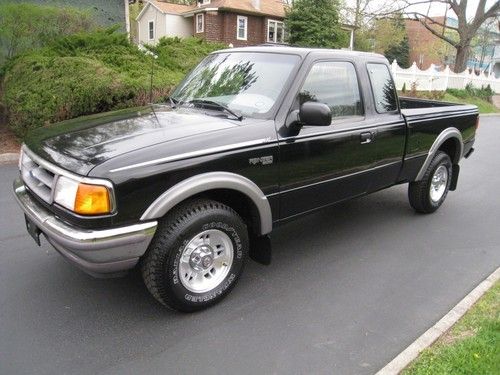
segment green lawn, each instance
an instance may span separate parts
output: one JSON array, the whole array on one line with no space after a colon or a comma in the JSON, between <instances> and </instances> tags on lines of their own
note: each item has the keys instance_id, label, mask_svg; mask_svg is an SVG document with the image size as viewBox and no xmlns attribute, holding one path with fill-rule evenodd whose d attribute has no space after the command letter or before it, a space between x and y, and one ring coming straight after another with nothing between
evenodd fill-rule
<instances>
[{"instance_id":1,"label":"green lawn","mask_svg":"<svg viewBox=\"0 0 500 375\"><path fill-rule=\"evenodd\" d=\"M449 93L445 93L442 101L448 101L452 102L468 104L472 104L478 106L479 112L482 113L499 113L500 109L495 107L492 103L482 99L473 97L459 98L454 96Z\"/></svg>"},{"instance_id":2,"label":"green lawn","mask_svg":"<svg viewBox=\"0 0 500 375\"><path fill-rule=\"evenodd\" d=\"M500 374L500 282L497 282L453 328L433 345L422 353L407 369L402 372L403 375L433 375L456 374L479 375L493 375Z\"/></svg>"}]
</instances>

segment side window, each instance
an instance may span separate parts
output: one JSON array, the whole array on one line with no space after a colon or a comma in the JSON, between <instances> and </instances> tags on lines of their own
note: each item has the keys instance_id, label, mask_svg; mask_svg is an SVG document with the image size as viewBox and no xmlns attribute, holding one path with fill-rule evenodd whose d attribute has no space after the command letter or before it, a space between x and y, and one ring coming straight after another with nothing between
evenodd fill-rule
<instances>
[{"instance_id":1,"label":"side window","mask_svg":"<svg viewBox=\"0 0 500 375\"><path fill-rule=\"evenodd\" d=\"M154 21L149 21L148 24L149 40L154 40L155 36L154 35Z\"/></svg>"},{"instance_id":2,"label":"side window","mask_svg":"<svg viewBox=\"0 0 500 375\"><path fill-rule=\"evenodd\" d=\"M299 101L301 105L305 102L311 101L323 103L329 106L332 112L332 117L359 116L364 114L363 107L361 101L358 82L356 72L354 66L348 62L319 62L314 65L310 71L299 94Z\"/></svg>"},{"instance_id":3,"label":"side window","mask_svg":"<svg viewBox=\"0 0 500 375\"><path fill-rule=\"evenodd\" d=\"M376 107L377 112L382 113L391 112L397 110L396 92L394 83L387 66L383 64L373 63L368 63L367 66Z\"/></svg>"}]
</instances>

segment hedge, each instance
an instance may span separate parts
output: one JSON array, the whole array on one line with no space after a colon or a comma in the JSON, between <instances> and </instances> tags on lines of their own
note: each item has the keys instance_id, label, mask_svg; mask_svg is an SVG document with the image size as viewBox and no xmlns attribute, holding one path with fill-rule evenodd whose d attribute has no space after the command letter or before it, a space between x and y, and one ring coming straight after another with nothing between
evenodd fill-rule
<instances>
[{"instance_id":1,"label":"hedge","mask_svg":"<svg viewBox=\"0 0 500 375\"><path fill-rule=\"evenodd\" d=\"M7 109L8 125L19 138L24 138L30 130L56 122L84 115L145 104L149 102L151 69L154 65L153 94L153 101L162 100L190 69L209 53L225 46L220 44L211 43L195 38L182 39L176 38L161 40L158 46L149 48L159 57L154 60L129 42L126 35L118 32L114 28L86 33L81 33L61 38L47 46L18 56L8 62L4 68L2 101Z\"/></svg>"}]
</instances>

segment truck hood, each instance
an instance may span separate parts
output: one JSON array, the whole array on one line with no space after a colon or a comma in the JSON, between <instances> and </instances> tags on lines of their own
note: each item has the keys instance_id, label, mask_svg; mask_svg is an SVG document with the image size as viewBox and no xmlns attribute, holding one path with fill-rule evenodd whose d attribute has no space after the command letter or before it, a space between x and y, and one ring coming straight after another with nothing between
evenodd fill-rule
<instances>
[{"instance_id":1,"label":"truck hood","mask_svg":"<svg viewBox=\"0 0 500 375\"><path fill-rule=\"evenodd\" d=\"M238 121L230 120L223 116L209 116L198 110L184 109L173 110L166 106L159 105L129 109L78 118L52 125L33 131L25 142L28 148L41 157L65 169L81 175L86 175L97 165L117 156L142 148L179 139L234 127L240 125Z\"/></svg>"}]
</instances>

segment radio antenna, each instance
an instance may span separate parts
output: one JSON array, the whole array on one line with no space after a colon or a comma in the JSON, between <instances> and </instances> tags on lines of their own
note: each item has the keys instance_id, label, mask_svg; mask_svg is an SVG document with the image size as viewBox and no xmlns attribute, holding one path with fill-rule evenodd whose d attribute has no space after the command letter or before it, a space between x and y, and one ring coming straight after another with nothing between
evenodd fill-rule
<instances>
[{"instance_id":1,"label":"radio antenna","mask_svg":"<svg viewBox=\"0 0 500 375\"><path fill-rule=\"evenodd\" d=\"M153 79L154 75L155 59L158 57L153 51L149 50L148 51L152 58L151 59L151 66L150 87L150 104L153 104ZM155 17L154 26L153 30L154 42L157 42L156 28L157 24L157 20L158 12L155 12Z\"/></svg>"}]
</instances>

